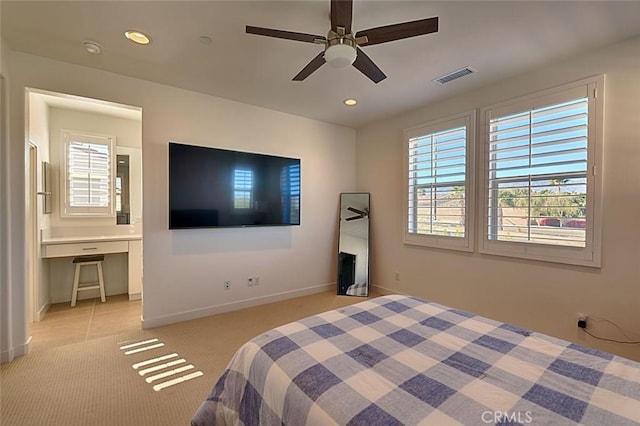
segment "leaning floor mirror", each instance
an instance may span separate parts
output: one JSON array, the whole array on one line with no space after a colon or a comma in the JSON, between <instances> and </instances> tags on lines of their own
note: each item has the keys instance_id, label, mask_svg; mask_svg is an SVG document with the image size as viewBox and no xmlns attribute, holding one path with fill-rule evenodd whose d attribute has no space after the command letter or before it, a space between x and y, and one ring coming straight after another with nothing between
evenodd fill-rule
<instances>
[{"instance_id":1,"label":"leaning floor mirror","mask_svg":"<svg viewBox=\"0 0 640 426\"><path fill-rule=\"evenodd\" d=\"M338 295L362 296L368 296L369 272L369 236L370 228L369 224L370 198L370 193L341 193L340 198L339 247L337 270L338 269L337 291Z\"/></svg>"}]
</instances>

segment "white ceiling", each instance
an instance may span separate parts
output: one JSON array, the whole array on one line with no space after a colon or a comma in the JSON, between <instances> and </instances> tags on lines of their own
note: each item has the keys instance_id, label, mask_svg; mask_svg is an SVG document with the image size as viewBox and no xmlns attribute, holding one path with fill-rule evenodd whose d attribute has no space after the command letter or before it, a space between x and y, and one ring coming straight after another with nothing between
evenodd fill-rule
<instances>
[{"instance_id":1,"label":"white ceiling","mask_svg":"<svg viewBox=\"0 0 640 426\"><path fill-rule=\"evenodd\" d=\"M92 99L40 90L30 89L30 95L40 99L49 107L77 110L116 117L130 120L141 121L142 117L142 113L141 108Z\"/></svg>"},{"instance_id":2,"label":"white ceiling","mask_svg":"<svg viewBox=\"0 0 640 426\"><path fill-rule=\"evenodd\" d=\"M394 115L467 90L491 83L539 65L640 34L640 1L495 1L386 1L354 0L353 31L435 16L439 16L439 33L362 48L387 75L387 79L376 85L354 68L336 69L326 64L301 83L290 81L323 47L319 45L245 34L245 24L326 36L329 26L330 0L263 1L17 1L1 0L0 5L2 35L12 49L175 86L289 113L356 128L386 116ZM469 65L479 72L444 85L437 84L431 80ZM145 47L135 45L123 37L124 30L143 30L152 36L152 43ZM104 46L101 55L91 55L81 46L84 40L93 40ZM359 100L357 107L347 107L341 102L350 96ZM203 35L213 38L211 45L201 44L197 38Z\"/></svg>"}]
</instances>

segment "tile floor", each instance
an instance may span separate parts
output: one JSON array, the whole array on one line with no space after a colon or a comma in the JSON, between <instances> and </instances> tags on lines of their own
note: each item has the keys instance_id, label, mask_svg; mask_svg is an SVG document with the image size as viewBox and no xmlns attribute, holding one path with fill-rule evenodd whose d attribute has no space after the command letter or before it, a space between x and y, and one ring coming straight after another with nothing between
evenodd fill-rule
<instances>
[{"instance_id":1,"label":"tile floor","mask_svg":"<svg viewBox=\"0 0 640 426\"><path fill-rule=\"evenodd\" d=\"M80 300L72 309L69 302L53 304L40 322L35 322L30 325L30 333L32 337L31 351L37 351L112 335L124 333L141 329L141 300L129 301L127 294L108 296L106 302L102 303L99 298Z\"/></svg>"}]
</instances>

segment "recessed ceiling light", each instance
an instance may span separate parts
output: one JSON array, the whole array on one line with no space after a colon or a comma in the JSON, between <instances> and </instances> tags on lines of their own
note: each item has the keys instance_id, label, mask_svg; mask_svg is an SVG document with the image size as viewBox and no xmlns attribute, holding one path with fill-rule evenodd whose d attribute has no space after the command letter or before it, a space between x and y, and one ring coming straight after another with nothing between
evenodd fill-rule
<instances>
[{"instance_id":1,"label":"recessed ceiling light","mask_svg":"<svg viewBox=\"0 0 640 426\"><path fill-rule=\"evenodd\" d=\"M198 37L199 42L205 45L210 45L212 42L212 38L208 36L203 36L205 35Z\"/></svg>"},{"instance_id":2,"label":"recessed ceiling light","mask_svg":"<svg viewBox=\"0 0 640 426\"><path fill-rule=\"evenodd\" d=\"M145 45L149 44L151 40L149 36L139 31L127 31L124 33L126 38L137 44L144 45Z\"/></svg>"},{"instance_id":3,"label":"recessed ceiling light","mask_svg":"<svg viewBox=\"0 0 640 426\"><path fill-rule=\"evenodd\" d=\"M357 100L355 99L346 99L345 101L344 99L344 104L348 106L355 106L357 104Z\"/></svg>"},{"instance_id":4,"label":"recessed ceiling light","mask_svg":"<svg viewBox=\"0 0 640 426\"><path fill-rule=\"evenodd\" d=\"M83 42L83 45L86 51L92 54L97 54L101 53L102 49L102 46L96 42L88 40Z\"/></svg>"}]
</instances>

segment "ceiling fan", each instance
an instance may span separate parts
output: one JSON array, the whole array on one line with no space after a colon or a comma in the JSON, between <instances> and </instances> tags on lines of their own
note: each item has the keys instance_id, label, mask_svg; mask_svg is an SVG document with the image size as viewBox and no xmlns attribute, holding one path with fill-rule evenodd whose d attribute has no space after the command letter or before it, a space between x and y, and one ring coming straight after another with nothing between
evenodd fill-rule
<instances>
[{"instance_id":1,"label":"ceiling fan","mask_svg":"<svg viewBox=\"0 0 640 426\"><path fill-rule=\"evenodd\" d=\"M352 216L345 219L346 221L350 221L364 218L368 216L368 209L362 210L357 209L352 207L348 207L347 210L356 213L356 216Z\"/></svg>"},{"instance_id":2,"label":"ceiling fan","mask_svg":"<svg viewBox=\"0 0 640 426\"><path fill-rule=\"evenodd\" d=\"M301 82L326 62L337 67L344 67L352 65L377 84L387 77L382 71L360 48L367 46L438 32L438 17L430 18L373 28L352 33L352 12L353 0L331 0L331 9L330 14L331 28L328 33L327 37L302 33L250 26L246 26L246 33L318 44L323 44L325 49L309 62L292 80Z\"/></svg>"}]
</instances>

